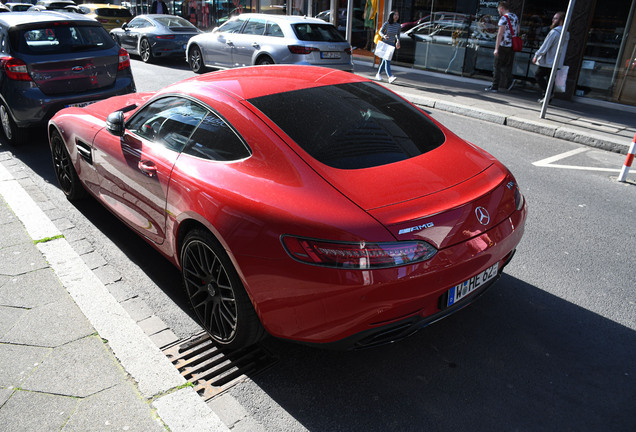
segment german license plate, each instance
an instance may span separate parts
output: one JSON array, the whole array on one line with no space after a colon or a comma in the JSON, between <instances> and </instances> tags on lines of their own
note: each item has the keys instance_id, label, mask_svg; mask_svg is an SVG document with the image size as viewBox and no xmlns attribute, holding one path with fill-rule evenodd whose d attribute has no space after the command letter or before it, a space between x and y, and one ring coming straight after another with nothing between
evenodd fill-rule
<instances>
[{"instance_id":1,"label":"german license plate","mask_svg":"<svg viewBox=\"0 0 636 432\"><path fill-rule=\"evenodd\" d=\"M99 101L95 100L95 101L79 102L81 103L69 104L65 106L67 107L85 107Z\"/></svg>"},{"instance_id":2,"label":"german license plate","mask_svg":"<svg viewBox=\"0 0 636 432\"><path fill-rule=\"evenodd\" d=\"M488 281L496 277L498 268L498 263L497 263L475 276L452 288L448 292L448 297L447 306L451 306L477 289L482 286Z\"/></svg>"},{"instance_id":3,"label":"german license plate","mask_svg":"<svg viewBox=\"0 0 636 432\"><path fill-rule=\"evenodd\" d=\"M324 59L341 59L340 52L323 51L322 53L321 51L321 58Z\"/></svg>"}]
</instances>

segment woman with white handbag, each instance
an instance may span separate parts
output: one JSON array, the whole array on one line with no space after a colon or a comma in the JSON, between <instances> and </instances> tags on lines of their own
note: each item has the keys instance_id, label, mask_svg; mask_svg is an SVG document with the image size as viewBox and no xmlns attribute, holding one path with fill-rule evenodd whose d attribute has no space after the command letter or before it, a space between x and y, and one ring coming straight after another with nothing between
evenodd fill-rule
<instances>
[{"instance_id":1,"label":"woman with white handbag","mask_svg":"<svg viewBox=\"0 0 636 432\"><path fill-rule=\"evenodd\" d=\"M541 97L538 101L542 104L546 95L548 83L548 79L555 64L555 59L560 37L563 30L563 26L565 17L565 12L557 12L552 19L551 29L540 48L535 53L532 62L538 66L537 70L535 74L535 78L542 92ZM565 36L564 43L561 52L560 61L556 62L558 69L565 69L563 62L569 39L569 31Z\"/></svg>"},{"instance_id":2,"label":"woman with white handbag","mask_svg":"<svg viewBox=\"0 0 636 432\"><path fill-rule=\"evenodd\" d=\"M376 46L375 55L381 59L381 61L375 79L382 82L381 74L384 67L389 83L395 82L396 77L391 74L391 60L395 49L400 49L400 44L399 37L401 26L399 22L399 14L397 10L390 13L387 22L385 22L379 32L379 35L381 39Z\"/></svg>"}]
</instances>

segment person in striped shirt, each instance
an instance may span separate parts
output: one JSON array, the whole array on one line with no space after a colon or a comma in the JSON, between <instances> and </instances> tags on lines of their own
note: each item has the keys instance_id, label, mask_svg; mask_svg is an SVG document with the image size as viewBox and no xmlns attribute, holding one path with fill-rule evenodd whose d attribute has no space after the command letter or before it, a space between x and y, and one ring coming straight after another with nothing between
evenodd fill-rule
<instances>
[{"instance_id":1,"label":"person in striped shirt","mask_svg":"<svg viewBox=\"0 0 636 432\"><path fill-rule=\"evenodd\" d=\"M400 43L399 38L401 27L399 20L399 14L397 10L390 12L387 23L385 22L379 32L379 34L383 42L398 49L400 48ZM391 59L382 59L375 77L375 80L382 81L382 77L381 75L383 68L387 75L389 83L395 82L396 77L391 72Z\"/></svg>"}]
</instances>

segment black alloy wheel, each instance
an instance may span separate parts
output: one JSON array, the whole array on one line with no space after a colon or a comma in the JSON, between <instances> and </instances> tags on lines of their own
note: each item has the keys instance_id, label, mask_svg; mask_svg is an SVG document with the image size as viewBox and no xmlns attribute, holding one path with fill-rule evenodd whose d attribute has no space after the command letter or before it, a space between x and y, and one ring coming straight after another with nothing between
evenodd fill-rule
<instances>
[{"instance_id":1,"label":"black alloy wheel","mask_svg":"<svg viewBox=\"0 0 636 432\"><path fill-rule=\"evenodd\" d=\"M229 258L216 240L208 231L201 229L193 229L185 238L181 252L182 277L189 300L199 320L211 337L219 346L231 349L242 348L256 343L265 336L265 332L237 273Z\"/></svg>"},{"instance_id":2,"label":"black alloy wheel","mask_svg":"<svg viewBox=\"0 0 636 432\"><path fill-rule=\"evenodd\" d=\"M258 65L270 65L275 64L275 63L271 57L267 56L262 56L264 57L259 58L257 62L255 63Z\"/></svg>"},{"instance_id":3,"label":"black alloy wheel","mask_svg":"<svg viewBox=\"0 0 636 432\"><path fill-rule=\"evenodd\" d=\"M86 192L79 179L63 140L58 131L53 131L50 138L51 146L51 151L55 174L61 189L69 201L78 200L86 196Z\"/></svg>"},{"instance_id":4,"label":"black alloy wheel","mask_svg":"<svg viewBox=\"0 0 636 432\"><path fill-rule=\"evenodd\" d=\"M203 59L202 52L198 46L195 45L190 48L189 55L188 60L189 58L189 65L191 69L194 73L200 74L205 72L206 68Z\"/></svg>"}]
</instances>

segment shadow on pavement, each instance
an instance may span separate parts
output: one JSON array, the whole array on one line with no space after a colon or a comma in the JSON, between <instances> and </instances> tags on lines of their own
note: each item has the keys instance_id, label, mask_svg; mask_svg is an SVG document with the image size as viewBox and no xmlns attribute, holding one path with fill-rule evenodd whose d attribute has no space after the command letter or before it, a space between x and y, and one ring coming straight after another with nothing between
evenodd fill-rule
<instances>
[{"instance_id":1,"label":"shadow on pavement","mask_svg":"<svg viewBox=\"0 0 636 432\"><path fill-rule=\"evenodd\" d=\"M275 368L251 379L309 431L331 430L356 431L494 431L498 430L539 431L636 431L636 332L559 298L513 277L504 275L495 287L477 302L460 312L423 330L400 343L358 352L333 352L270 341L271 349L279 352L280 364ZM250 405L249 392L237 390L232 394L245 405ZM267 425L267 418L257 419Z\"/></svg>"}]
</instances>

